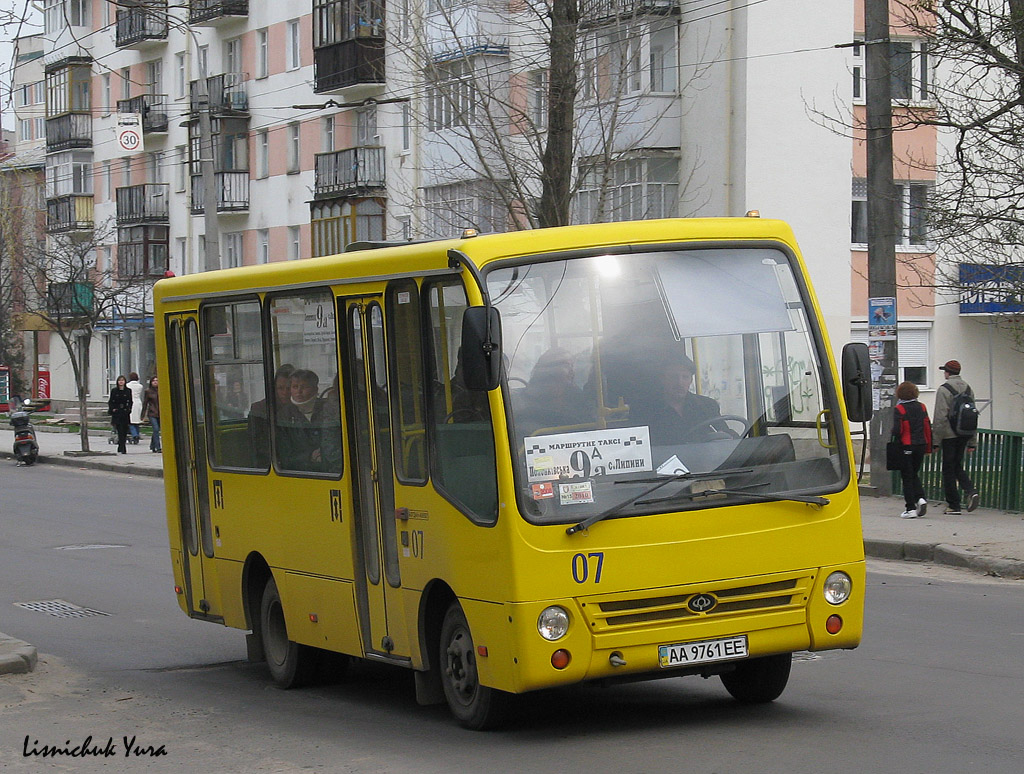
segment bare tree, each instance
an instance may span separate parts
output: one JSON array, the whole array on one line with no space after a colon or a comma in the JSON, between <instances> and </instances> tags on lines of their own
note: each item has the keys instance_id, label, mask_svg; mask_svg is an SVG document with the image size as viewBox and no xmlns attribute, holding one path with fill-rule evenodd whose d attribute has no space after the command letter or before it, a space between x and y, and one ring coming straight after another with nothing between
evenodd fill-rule
<instances>
[{"instance_id":1,"label":"bare tree","mask_svg":"<svg viewBox=\"0 0 1024 774\"><path fill-rule=\"evenodd\" d=\"M1024 208L1024 0L897 0L903 24L927 42L927 56L934 61L936 76L930 87L935 104L903 110L902 127L936 126L946 141L934 169L939 182L928 204L931 233L942 256L956 259L940 262L935 279L936 288L959 298L961 293L980 294L1010 313L1001 320L1013 333L1019 348L1024 342ZM893 59L893 68L908 68L911 63ZM930 167L924 160L912 159L911 163Z\"/></svg>"},{"instance_id":2,"label":"bare tree","mask_svg":"<svg viewBox=\"0 0 1024 774\"><path fill-rule=\"evenodd\" d=\"M25 259L26 275L34 285L34 297L39 300L33 311L48 324L64 345L73 371L78 407L82 451L89 452L87 400L88 396L88 368L91 344L96 331L102 324L124 319L135 311L144 309L151 283L126 266L102 265L97 262L98 248L111 243L112 225L96 224L92 230L50 234L47 244L27 253Z\"/></svg>"},{"instance_id":3,"label":"bare tree","mask_svg":"<svg viewBox=\"0 0 1024 774\"><path fill-rule=\"evenodd\" d=\"M661 202L650 212L635 212L639 218L674 213L679 181L678 156L663 138L670 135L678 148L679 99L649 100L653 67L658 67L656 88L664 94L679 94L678 31L680 5L669 0L487 0L474 7L434 0L404 48L409 70L390 77L397 89L417 93L425 81L425 99L416 104L420 121L426 129L423 151L427 211L449 231L461 226L498 230L567 225L578 218L572 207L582 188L598 194L588 198L587 219L607 220L615 204L609 192L616 187L615 165L653 147L653 157L673 163L668 207ZM660 31L672 45L648 44L655 31ZM447 187L452 194L432 201L429 194Z\"/></svg>"}]
</instances>

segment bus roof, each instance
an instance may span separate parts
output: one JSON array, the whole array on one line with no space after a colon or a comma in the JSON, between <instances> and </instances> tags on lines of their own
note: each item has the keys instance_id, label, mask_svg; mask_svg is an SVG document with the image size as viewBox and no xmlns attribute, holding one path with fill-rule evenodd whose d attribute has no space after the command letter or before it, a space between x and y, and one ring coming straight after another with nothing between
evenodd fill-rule
<instances>
[{"instance_id":1,"label":"bus roof","mask_svg":"<svg viewBox=\"0 0 1024 774\"><path fill-rule=\"evenodd\" d=\"M174 299L198 298L225 293L265 290L328 284L332 281L374 280L406 275L421 275L448 271L448 250L457 249L469 256L480 268L497 259L616 246L695 242L778 241L797 249L791 228L783 221L750 217L736 218L711 218L671 219L593 224L507 232L455 239L403 244L296 261L286 261L205 272L159 280L154 287L155 305Z\"/></svg>"}]
</instances>

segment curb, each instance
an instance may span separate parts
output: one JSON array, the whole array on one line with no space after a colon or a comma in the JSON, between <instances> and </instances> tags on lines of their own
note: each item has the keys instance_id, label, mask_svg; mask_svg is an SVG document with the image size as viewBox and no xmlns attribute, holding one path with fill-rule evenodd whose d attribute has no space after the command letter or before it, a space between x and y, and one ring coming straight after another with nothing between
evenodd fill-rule
<instances>
[{"instance_id":1,"label":"curb","mask_svg":"<svg viewBox=\"0 0 1024 774\"><path fill-rule=\"evenodd\" d=\"M33 671L37 663L38 657L36 648L29 644L0 633L0 674L23 674Z\"/></svg>"},{"instance_id":2,"label":"curb","mask_svg":"<svg viewBox=\"0 0 1024 774\"><path fill-rule=\"evenodd\" d=\"M946 544L935 544L876 539L864 539L865 554L874 558L921 562L929 562L973 570L982 573L1010 579L1024 579L1024 561L973 554L971 550Z\"/></svg>"},{"instance_id":3,"label":"curb","mask_svg":"<svg viewBox=\"0 0 1024 774\"><path fill-rule=\"evenodd\" d=\"M41 455L37 459L37 464L47 464L80 468L86 468L108 472L123 473L134 475L163 478L163 468L134 467L122 464L103 462L98 459L90 457L72 457ZM0 458L9 459L15 459L13 452L0 451Z\"/></svg>"}]
</instances>

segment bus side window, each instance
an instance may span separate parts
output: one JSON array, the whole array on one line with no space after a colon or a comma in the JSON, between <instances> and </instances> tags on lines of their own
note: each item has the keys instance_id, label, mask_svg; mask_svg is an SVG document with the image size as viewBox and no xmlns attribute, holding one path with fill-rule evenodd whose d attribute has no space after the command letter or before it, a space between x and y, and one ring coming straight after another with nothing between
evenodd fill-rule
<instances>
[{"instance_id":1,"label":"bus side window","mask_svg":"<svg viewBox=\"0 0 1024 774\"><path fill-rule=\"evenodd\" d=\"M250 436L248 415L250 407L265 400L260 303L254 299L239 302L203 306L203 314L207 382L211 390L211 444L209 448L210 464L216 468L266 468L266 458L261 456Z\"/></svg>"},{"instance_id":2,"label":"bus side window","mask_svg":"<svg viewBox=\"0 0 1024 774\"><path fill-rule=\"evenodd\" d=\"M433 480L438 489L475 521L492 524L497 519L497 485L494 440L487 393L468 391L462 381L460 362L462 319L467 303L464 289L458 281L446 280L429 285L427 292L430 352L427 377L431 393L430 405L433 449L431 459Z\"/></svg>"},{"instance_id":3,"label":"bus side window","mask_svg":"<svg viewBox=\"0 0 1024 774\"><path fill-rule=\"evenodd\" d=\"M392 410L396 470L399 481L404 483L423 484L427 479L425 409L425 385L423 377L420 304L417 285L411 280L400 280L390 283L386 295L389 330L389 358L392 377Z\"/></svg>"}]
</instances>

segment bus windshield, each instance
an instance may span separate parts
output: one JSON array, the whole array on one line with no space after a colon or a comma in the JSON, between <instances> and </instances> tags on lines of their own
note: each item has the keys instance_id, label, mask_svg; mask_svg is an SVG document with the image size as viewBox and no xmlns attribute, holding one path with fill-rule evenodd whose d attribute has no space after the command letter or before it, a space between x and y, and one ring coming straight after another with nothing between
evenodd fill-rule
<instances>
[{"instance_id":1,"label":"bus windshield","mask_svg":"<svg viewBox=\"0 0 1024 774\"><path fill-rule=\"evenodd\" d=\"M616 517L784 499L835 491L845 485L844 444L824 356L791 255L777 248L731 246L587 256L500 266L486 273L488 290L502 317L506 407L521 513L534 523L568 523L613 510Z\"/></svg>"}]
</instances>

